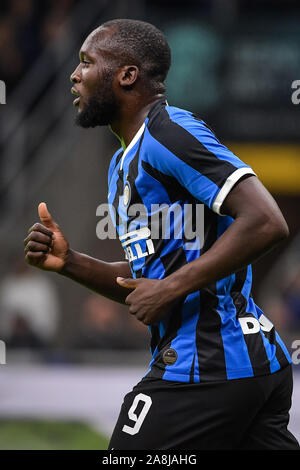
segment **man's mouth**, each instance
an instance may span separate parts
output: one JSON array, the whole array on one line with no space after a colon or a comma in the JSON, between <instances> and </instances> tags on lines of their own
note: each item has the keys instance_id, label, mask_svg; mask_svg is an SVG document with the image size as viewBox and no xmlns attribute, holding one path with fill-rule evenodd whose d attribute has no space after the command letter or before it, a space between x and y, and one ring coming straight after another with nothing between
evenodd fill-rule
<instances>
[{"instance_id":1,"label":"man's mouth","mask_svg":"<svg viewBox=\"0 0 300 470\"><path fill-rule=\"evenodd\" d=\"M80 95L73 87L71 90L71 93L77 96L74 100L73 103L74 107L75 106L79 105L80 99Z\"/></svg>"}]
</instances>

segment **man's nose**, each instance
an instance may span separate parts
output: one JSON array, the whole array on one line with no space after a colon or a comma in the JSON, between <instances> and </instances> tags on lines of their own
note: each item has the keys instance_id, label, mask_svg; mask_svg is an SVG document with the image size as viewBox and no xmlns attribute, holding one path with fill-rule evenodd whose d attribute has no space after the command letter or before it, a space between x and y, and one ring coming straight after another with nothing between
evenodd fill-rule
<instances>
[{"instance_id":1,"label":"man's nose","mask_svg":"<svg viewBox=\"0 0 300 470\"><path fill-rule=\"evenodd\" d=\"M70 77L70 81L73 83L77 83L80 82L79 66L78 66L71 75Z\"/></svg>"}]
</instances>

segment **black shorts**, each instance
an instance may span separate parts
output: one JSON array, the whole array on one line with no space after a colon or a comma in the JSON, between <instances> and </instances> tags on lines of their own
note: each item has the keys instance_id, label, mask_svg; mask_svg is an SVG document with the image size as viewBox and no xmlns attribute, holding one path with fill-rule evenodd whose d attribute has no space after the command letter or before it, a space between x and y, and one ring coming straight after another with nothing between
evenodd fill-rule
<instances>
[{"instance_id":1,"label":"black shorts","mask_svg":"<svg viewBox=\"0 0 300 470\"><path fill-rule=\"evenodd\" d=\"M119 417L110 441L109 449L144 450L176 449L195 450L231 449L282 450L299 450L299 444L287 428L293 386L291 365L271 375L251 378L236 379L228 381L190 384L153 379L144 379L134 387L132 391L125 396Z\"/></svg>"}]
</instances>

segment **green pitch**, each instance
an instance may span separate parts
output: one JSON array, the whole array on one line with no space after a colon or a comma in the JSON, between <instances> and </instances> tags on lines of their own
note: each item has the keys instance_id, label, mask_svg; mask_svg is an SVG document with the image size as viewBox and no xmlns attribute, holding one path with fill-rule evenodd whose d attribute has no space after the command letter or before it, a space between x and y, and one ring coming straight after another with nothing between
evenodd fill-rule
<instances>
[{"instance_id":1,"label":"green pitch","mask_svg":"<svg viewBox=\"0 0 300 470\"><path fill-rule=\"evenodd\" d=\"M38 421L32 420L0 420L0 449L3 450L100 450L107 449L108 443L108 439L84 423L74 422Z\"/></svg>"}]
</instances>

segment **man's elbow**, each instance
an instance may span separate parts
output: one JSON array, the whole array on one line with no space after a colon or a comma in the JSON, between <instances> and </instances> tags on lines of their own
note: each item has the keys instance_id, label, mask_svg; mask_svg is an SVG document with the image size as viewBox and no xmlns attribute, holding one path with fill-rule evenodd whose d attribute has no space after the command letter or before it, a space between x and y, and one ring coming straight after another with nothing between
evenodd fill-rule
<instances>
[{"instance_id":1,"label":"man's elbow","mask_svg":"<svg viewBox=\"0 0 300 470\"><path fill-rule=\"evenodd\" d=\"M269 216L268 220L265 225L265 230L267 231L269 240L270 239L270 244L274 245L283 241L288 238L289 234L289 229L287 224L283 216L274 215L270 217Z\"/></svg>"},{"instance_id":2,"label":"man's elbow","mask_svg":"<svg viewBox=\"0 0 300 470\"><path fill-rule=\"evenodd\" d=\"M289 237L290 231L289 233L289 228L286 221L285 220L284 218L283 221L283 222L281 226L281 233L280 231L281 236L280 240L283 240Z\"/></svg>"}]
</instances>

